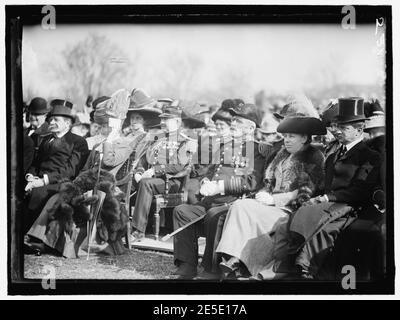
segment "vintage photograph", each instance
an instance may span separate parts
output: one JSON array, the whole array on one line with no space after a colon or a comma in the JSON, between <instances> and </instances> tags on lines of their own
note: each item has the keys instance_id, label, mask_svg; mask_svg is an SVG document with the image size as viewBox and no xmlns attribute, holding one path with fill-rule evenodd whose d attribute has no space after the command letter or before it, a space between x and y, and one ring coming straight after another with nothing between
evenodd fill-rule
<instances>
[{"instance_id":1,"label":"vintage photograph","mask_svg":"<svg viewBox=\"0 0 400 320\"><path fill-rule=\"evenodd\" d=\"M39 291L73 280L83 284L88 280L115 280L121 283L147 280L169 286L180 285L181 294L190 286L205 285L204 294L214 283L248 287L249 282L265 293L270 288L284 294L293 285L301 290L313 286L320 289L327 283L338 292L346 293L376 283L376 291L387 292L393 285L393 199L388 152L392 149L392 89L390 7L347 6L256 9L247 6L237 9L217 8L211 20L207 14L212 8L174 8L122 6L92 9L89 5L76 17L68 7L47 5L9 10L8 44L9 107L14 117L9 126L9 200L9 283L18 280L36 284ZM26 19L12 20L19 10Z\"/></svg>"}]
</instances>

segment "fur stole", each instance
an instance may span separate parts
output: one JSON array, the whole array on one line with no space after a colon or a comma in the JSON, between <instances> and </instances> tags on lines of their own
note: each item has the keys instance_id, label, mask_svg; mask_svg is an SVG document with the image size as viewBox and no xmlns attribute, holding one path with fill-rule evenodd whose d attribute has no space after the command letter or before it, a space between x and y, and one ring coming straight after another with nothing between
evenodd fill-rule
<instances>
[{"instance_id":1,"label":"fur stole","mask_svg":"<svg viewBox=\"0 0 400 320\"><path fill-rule=\"evenodd\" d=\"M292 156L290 165L283 174L283 179L287 180L282 184L283 188L279 192L288 192L298 190L298 194L296 199L292 200L288 205L292 210L296 210L305 202L322 191L324 187L324 161L325 161L323 153L312 145L308 145ZM264 180L267 191L271 193L273 192L276 182L275 171L279 163L288 158L290 154L283 146L274 158L266 170Z\"/></svg>"}]
</instances>

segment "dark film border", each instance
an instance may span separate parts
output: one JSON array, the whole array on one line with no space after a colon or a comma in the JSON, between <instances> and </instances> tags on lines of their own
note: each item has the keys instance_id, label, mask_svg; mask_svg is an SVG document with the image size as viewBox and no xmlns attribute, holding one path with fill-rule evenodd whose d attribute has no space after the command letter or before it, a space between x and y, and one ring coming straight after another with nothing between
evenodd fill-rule
<instances>
[{"instance_id":1,"label":"dark film border","mask_svg":"<svg viewBox=\"0 0 400 320\"><path fill-rule=\"evenodd\" d=\"M6 5L6 112L11 116L7 122L7 185L8 263L8 293L14 295L31 295L44 294L48 295L73 294L296 294L394 294L394 222L393 185L394 181L393 168L393 114L392 19L392 6L354 6L357 13L356 24L376 23L376 19L384 17L386 24L386 82L385 86L386 102L387 146L386 186L387 194L387 224L386 277L380 281L366 282L358 282L356 289L350 292L343 290L338 282L265 281L261 282L229 282L217 283L213 282L158 280L57 280L57 289L44 291L41 287L40 280L27 280L23 278L23 264L22 237L19 233L21 216L19 212L23 191L21 187L22 176L17 174L15 166L22 167L22 124L16 120L22 118L22 81L21 58L22 30L23 26L40 24L43 17L41 10L43 5ZM56 5L57 24L78 24L153 23L190 24L224 23L247 24L257 23L270 24L339 24L343 17L342 6L326 6L204 5L142 5L138 6L118 5Z\"/></svg>"}]
</instances>

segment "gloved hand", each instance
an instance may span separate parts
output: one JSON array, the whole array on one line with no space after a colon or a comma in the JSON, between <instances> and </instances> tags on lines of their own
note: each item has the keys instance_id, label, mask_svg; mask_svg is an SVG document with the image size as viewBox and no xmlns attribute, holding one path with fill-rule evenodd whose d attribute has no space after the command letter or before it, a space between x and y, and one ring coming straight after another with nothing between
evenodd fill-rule
<instances>
[{"instance_id":1,"label":"gloved hand","mask_svg":"<svg viewBox=\"0 0 400 320\"><path fill-rule=\"evenodd\" d=\"M270 193L266 191L260 191L255 195L255 199L260 202L266 205L271 205L271 206L275 204L274 199Z\"/></svg>"},{"instance_id":2,"label":"gloved hand","mask_svg":"<svg viewBox=\"0 0 400 320\"><path fill-rule=\"evenodd\" d=\"M104 106L106 110L106 113L109 117L118 119L122 120L126 118L126 115L129 107L130 101L130 92L125 89L121 89L112 94L111 98L107 100L104 102Z\"/></svg>"},{"instance_id":3,"label":"gloved hand","mask_svg":"<svg viewBox=\"0 0 400 320\"><path fill-rule=\"evenodd\" d=\"M40 187L45 186L45 184L44 179L36 177L31 181L29 182L28 183L25 188L25 191L30 191L34 188L36 188Z\"/></svg>"},{"instance_id":4,"label":"gloved hand","mask_svg":"<svg viewBox=\"0 0 400 320\"><path fill-rule=\"evenodd\" d=\"M223 180L215 181L210 181L207 179L201 183L200 191L199 191L201 195L206 196L211 196L224 193L224 182Z\"/></svg>"},{"instance_id":5,"label":"gloved hand","mask_svg":"<svg viewBox=\"0 0 400 320\"><path fill-rule=\"evenodd\" d=\"M142 174L142 178L149 178L153 177L155 173L153 168L151 168L147 170Z\"/></svg>"},{"instance_id":6,"label":"gloved hand","mask_svg":"<svg viewBox=\"0 0 400 320\"><path fill-rule=\"evenodd\" d=\"M135 181L138 183L140 183L138 182L142 179L142 175L140 173L136 173L134 176Z\"/></svg>"}]
</instances>

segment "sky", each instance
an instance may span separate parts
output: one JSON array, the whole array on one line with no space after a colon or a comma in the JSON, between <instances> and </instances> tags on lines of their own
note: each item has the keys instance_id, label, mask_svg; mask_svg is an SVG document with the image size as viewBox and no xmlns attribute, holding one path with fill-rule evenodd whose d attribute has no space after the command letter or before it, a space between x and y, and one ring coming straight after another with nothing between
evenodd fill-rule
<instances>
[{"instance_id":1,"label":"sky","mask_svg":"<svg viewBox=\"0 0 400 320\"><path fill-rule=\"evenodd\" d=\"M231 84L238 92L237 96L249 98L258 90L264 89L268 92L283 92L321 87L336 83L346 83L368 85L382 83L384 76L384 55L377 54L377 39L374 25L359 26L354 30L342 29L340 25L273 25L269 24L233 25L155 25L126 24L122 25L57 25L55 30L45 30L38 26L23 28L23 56L22 65L24 95L28 89L36 95L48 96L62 94L58 85L49 72L49 67L60 62L60 52L93 33L107 36L111 41L123 49L127 57L115 57L133 59L137 65L137 75L126 83L127 89L138 87L146 89L151 95L159 92L159 80L166 77L166 73L172 57L194 57L199 64L189 87L183 87L181 94L188 98L200 99L201 92L208 90L217 91ZM176 70L168 70L179 74L180 64L170 66Z\"/></svg>"}]
</instances>

